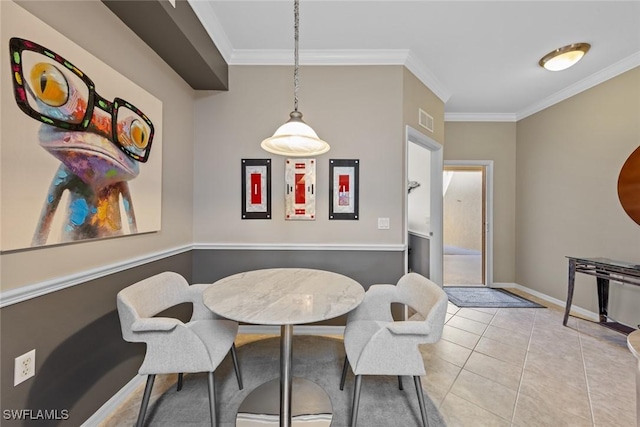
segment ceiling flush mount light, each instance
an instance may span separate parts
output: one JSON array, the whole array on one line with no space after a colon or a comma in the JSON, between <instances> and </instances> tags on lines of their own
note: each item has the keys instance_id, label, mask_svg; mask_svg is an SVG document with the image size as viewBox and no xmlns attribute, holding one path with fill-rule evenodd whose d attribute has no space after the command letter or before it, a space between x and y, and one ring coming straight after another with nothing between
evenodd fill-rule
<instances>
[{"instance_id":1,"label":"ceiling flush mount light","mask_svg":"<svg viewBox=\"0 0 640 427\"><path fill-rule=\"evenodd\" d=\"M299 67L298 41L299 39L299 0L294 0L294 37L295 41L294 52L294 110L290 114L290 119L276 130L273 136L262 141L261 146L264 150L277 155L290 156L294 157L299 156L316 156L327 152L330 148L329 144L318 137L314 130L302 120L302 113L298 111Z\"/></svg>"},{"instance_id":2,"label":"ceiling flush mount light","mask_svg":"<svg viewBox=\"0 0 640 427\"><path fill-rule=\"evenodd\" d=\"M548 70L553 71L560 71L569 68L579 61L587 52L591 46L587 43L577 43L559 48L549 53L539 60L539 65Z\"/></svg>"}]
</instances>

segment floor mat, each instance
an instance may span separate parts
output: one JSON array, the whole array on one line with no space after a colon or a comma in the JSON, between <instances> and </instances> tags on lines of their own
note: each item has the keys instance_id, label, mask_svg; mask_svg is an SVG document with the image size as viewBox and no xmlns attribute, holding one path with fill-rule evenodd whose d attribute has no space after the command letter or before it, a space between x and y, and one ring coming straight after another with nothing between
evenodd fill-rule
<instances>
[{"instance_id":1,"label":"floor mat","mask_svg":"<svg viewBox=\"0 0 640 427\"><path fill-rule=\"evenodd\" d=\"M445 286L444 289L449 298L449 301L459 307L492 308L545 308L542 305L502 289L489 288L485 287L471 287Z\"/></svg>"}]
</instances>

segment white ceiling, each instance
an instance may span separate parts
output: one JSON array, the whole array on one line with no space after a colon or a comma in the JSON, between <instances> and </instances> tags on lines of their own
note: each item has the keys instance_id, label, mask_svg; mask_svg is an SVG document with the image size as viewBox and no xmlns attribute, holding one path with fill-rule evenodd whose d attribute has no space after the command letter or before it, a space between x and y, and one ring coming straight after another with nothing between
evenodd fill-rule
<instances>
[{"instance_id":1,"label":"white ceiling","mask_svg":"<svg viewBox=\"0 0 640 427\"><path fill-rule=\"evenodd\" d=\"M404 64L445 103L446 120L516 121L628 70L640 65L640 0L628 1L611 0L605 1L454 1L400 0L370 1L300 0L300 64L350 65L355 64ZM223 1L188 0L228 64L293 64L293 0ZM581 62L566 71L550 72L538 66L538 59L552 50L575 42L588 42L593 46ZM301 86L305 83L301 70Z\"/></svg>"}]
</instances>

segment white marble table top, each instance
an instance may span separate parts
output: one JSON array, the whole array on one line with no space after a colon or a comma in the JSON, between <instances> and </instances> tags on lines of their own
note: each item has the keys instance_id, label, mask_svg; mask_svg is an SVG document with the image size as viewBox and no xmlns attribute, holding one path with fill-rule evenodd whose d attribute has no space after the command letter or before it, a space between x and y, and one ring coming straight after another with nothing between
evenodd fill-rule
<instances>
[{"instance_id":1,"label":"white marble table top","mask_svg":"<svg viewBox=\"0 0 640 427\"><path fill-rule=\"evenodd\" d=\"M630 350L634 355L634 356L640 360L640 330L636 330L628 335L627 339L628 343L628 346ZM640 414L637 415L640 417Z\"/></svg>"},{"instance_id":2,"label":"white marble table top","mask_svg":"<svg viewBox=\"0 0 640 427\"><path fill-rule=\"evenodd\" d=\"M239 273L219 280L207 288L203 294L204 304L215 313L226 318L241 322L266 325L287 325L311 323L333 318L349 312L360 304L364 296L364 289L358 282L344 275L320 270L293 268L275 268Z\"/></svg>"}]
</instances>

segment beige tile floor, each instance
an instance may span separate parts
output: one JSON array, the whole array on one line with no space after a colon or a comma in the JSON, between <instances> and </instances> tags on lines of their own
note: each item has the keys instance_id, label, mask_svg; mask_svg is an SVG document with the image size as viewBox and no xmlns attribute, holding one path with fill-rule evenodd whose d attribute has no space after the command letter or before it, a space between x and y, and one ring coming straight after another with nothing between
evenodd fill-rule
<instances>
[{"instance_id":1,"label":"beige tile floor","mask_svg":"<svg viewBox=\"0 0 640 427\"><path fill-rule=\"evenodd\" d=\"M443 257L443 277L445 286L450 285L483 286L482 271L482 255L458 254L445 254Z\"/></svg>"},{"instance_id":2,"label":"beige tile floor","mask_svg":"<svg viewBox=\"0 0 640 427\"><path fill-rule=\"evenodd\" d=\"M421 347L427 372L421 383L442 414L449 427L532 426L556 427L569 426L635 427L635 359L627 349L625 336L585 320L571 317L567 328L562 325L562 312L558 306L545 309L481 309L459 308L450 303L442 341ZM110 417L102 423L100 427L133 425L139 407L142 387ZM176 375L159 377L154 388L155 394L159 394L176 382ZM267 337L260 335L238 335L237 345Z\"/></svg>"},{"instance_id":3,"label":"beige tile floor","mask_svg":"<svg viewBox=\"0 0 640 427\"><path fill-rule=\"evenodd\" d=\"M422 384L438 406L449 427L464 426L515 426L519 427L540 426L607 426L634 427L636 423L634 366L636 362L626 346L626 336L588 321L571 317L567 327L562 326L562 312L557 306L546 309L481 309L459 308L450 303L443 338L439 343L422 347L427 373Z\"/></svg>"}]
</instances>

